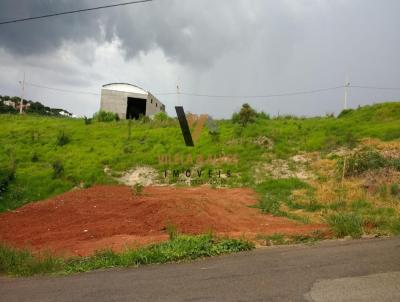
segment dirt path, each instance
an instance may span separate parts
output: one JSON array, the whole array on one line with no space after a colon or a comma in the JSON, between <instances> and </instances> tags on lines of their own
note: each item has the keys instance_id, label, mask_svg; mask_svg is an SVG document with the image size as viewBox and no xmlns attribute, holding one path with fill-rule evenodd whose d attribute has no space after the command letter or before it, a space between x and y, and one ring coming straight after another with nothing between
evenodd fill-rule
<instances>
[{"instance_id":1,"label":"dirt path","mask_svg":"<svg viewBox=\"0 0 400 302\"><path fill-rule=\"evenodd\" d=\"M110 248L118 251L128 247L168 240L166 225L173 224L181 233L196 234L212 231L216 233L235 237L244 235L249 238L253 238L258 234L288 233L297 234L309 233L314 230L324 228L324 225L303 225L284 218L261 214L259 210L249 207L257 202L256 193L250 189L214 189L206 187L188 188L158 187L146 187L140 196L134 196L130 187L124 186L96 186L88 189L72 191L48 200L27 205L15 211L0 214L0 241L19 247L28 247L34 251L49 251L63 256L92 254L95 250Z\"/></svg>"}]
</instances>

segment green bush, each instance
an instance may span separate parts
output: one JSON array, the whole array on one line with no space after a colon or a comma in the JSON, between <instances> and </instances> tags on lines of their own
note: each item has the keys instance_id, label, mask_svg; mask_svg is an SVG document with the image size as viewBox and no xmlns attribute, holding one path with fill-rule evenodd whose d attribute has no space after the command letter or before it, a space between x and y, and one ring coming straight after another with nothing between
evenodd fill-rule
<instances>
[{"instance_id":1,"label":"green bush","mask_svg":"<svg viewBox=\"0 0 400 302\"><path fill-rule=\"evenodd\" d=\"M361 215L351 212L347 213L339 213L333 214L327 217L327 222L337 237L341 238L346 236L350 236L354 238L360 238L363 233L363 227L362 229L363 221Z\"/></svg>"},{"instance_id":2,"label":"green bush","mask_svg":"<svg viewBox=\"0 0 400 302\"><path fill-rule=\"evenodd\" d=\"M101 110L100 111L94 114L93 119L94 119L99 122L111 122L116 120L116 114L112 112L109 112Z\"/></svg>"}]
</instances>

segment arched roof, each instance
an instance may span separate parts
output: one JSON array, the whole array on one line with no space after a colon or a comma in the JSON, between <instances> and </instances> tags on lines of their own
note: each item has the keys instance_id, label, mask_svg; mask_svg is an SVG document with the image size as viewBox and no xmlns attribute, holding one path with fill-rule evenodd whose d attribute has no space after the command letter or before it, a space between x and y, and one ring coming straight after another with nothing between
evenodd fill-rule
<instances>
[{"instance_id":1,"label":"arched roof","mask_svg":"<svg viewBox=\"0 0 400 302\"><path fill-rule=\"evenodd\" d=\"M141 88L135 85L127 83L109 83L111 84L106 84L102 86L103 88L104 89L116 91L132 93L146 95L148 95L148 92Z\"/></svg>"}]
</instances>

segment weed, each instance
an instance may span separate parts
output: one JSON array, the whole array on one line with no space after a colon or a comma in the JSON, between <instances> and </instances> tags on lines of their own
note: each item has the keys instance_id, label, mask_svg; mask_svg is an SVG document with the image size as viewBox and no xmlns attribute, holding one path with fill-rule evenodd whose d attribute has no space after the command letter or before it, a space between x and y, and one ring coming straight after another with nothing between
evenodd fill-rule
<instances>
[{"instance_id":1,"label":"weed","mask_svg":"<svg viewBox=\"0 0 400 302\"><path fill-rule=\"evenodd\" d=\"M390 191L391 195L395 196L399 196L400 194L400 189L398 184L396 183L392 184L390 187Z\"/></svg>"},{"instance_id":2,"label":"weed","mask_svg":"<svg viewBox=\"0 0 400 302\"><path fill-rule=\"evenodd\" d=\"M8 188L11 182L15 179L16 167L15 162L14 162L8 166L0 166L0 198L4 192L7 191Z\"/></svg>"},{"instance_id":3,"label":"weed","mask_svg":"<svg viewBox=\"0 0 400 302\"><path fill-rule=\"evenodd\" d=\"M65 131L62 130L61 132L60 130L57 136L57 145L59 146L63 146L69 143L70 142L70 138L69 135L66 134Z\"/></svg>"},{"instance_id":4,"label":"weed","mask_svg":"<svg viewBox=\"0 0 400 302\"><path fill-rule=\"evenodd\" d=\"M169 240L175 240L178 236L178 232L176 226L170 223L168 223L166 227L166 230L169 236Z\"/></svg>"},{"instance_id":5,"label":"weed","mask_svg":"<svg viewBox=\"0 0 400 302\"><path fill-rule=\"evenodd\" d=\"M366 209L368 209L372 208L372 206L369 202L362 200L356 200L351 203L351 209L354 211L358 211Z\"/></svg>"},{"instance_id":6,"label":"weed","mask_svg":"<svg viewBox=\"0 0 400 302\"><path fill-rule=\"evenodd\" d=\"M342 238L340 237L350 236L354 238L360 238L363 233L362 227L363 223L362 217L358 214L351 212L348 213L342 212L334 214L327 216L327 222L337 237Z\"/></svg>"},{"instance_id":7,"label":"weed","mask_svg":"<svg viewBox=\"0 0 400 302\"><path fill-rule=\"evenodd\" d=\"M37 153L35 152L34 151L31 157L31 162L33 162L34 163L39 161L39 157Z\"/></svg>"},{"instance_id":8,"label":"weed","mask_svg":"<svg viewBox=\"0 0 400 302\"><path fill-rule=\"evenodd\" d=\"M52 163L53 173L53 179L56 179L61 177L64 171L64 167L62 162L58 160L57 160Z\"/></svg>"},{"instance_id":9,"label":"weed","mask_svg":"<svg viewBox=\"0 0 400 302\"><path fill-rule=\"evenodd\" d=\"M144 187L141 183L135 183L133 187L133 189L134 195L138 196L142 194Z\"/></svg>"},{"instance_id":10,"label":"weed","mask_svg":"<svg viewBox=\"0 0 400 302\"><path fill-rule=\"evenodd\" d=\"M337 201L330 204L328 208L331 210L336 211L340 210L344 210L346 207L346 202L342 200L343 201Z\"/></svg>"}]
</instances>

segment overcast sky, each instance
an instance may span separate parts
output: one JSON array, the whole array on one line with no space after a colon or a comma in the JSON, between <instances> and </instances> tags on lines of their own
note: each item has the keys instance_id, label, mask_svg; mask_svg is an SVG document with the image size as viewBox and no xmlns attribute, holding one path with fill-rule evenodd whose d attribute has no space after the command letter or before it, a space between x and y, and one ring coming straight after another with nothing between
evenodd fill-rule
<instances>
[{"instance_id":1,"label":"overcast sky","mask_svg":"<svg viewBox=\"0 0 400 302\"><path fill-rule=\"evenodd\" d=\"M84 13L10 24L0 26L0 95L20 95L20 82L25 71L27 83L70 90L99 93L103 84L115 82L129 82L150 91L166 104L168 113L173 115L177 96L160 94L175 91L178 82L182 91L215 95L265 95L332 87L343 85L347 73L352 84L385 87L400 87L400 1L395 0L205 0L154 0L153 2ZM343 88L307 95L264 98L213 98L181 96L181 101L187 111L210 114L216 117L229 117L244 102L272 114L320 115L340 111L343 106ZM115 3L124 0L0 0L0 21ZM90 115L99 109L100 97L96 95L69 93L49 90L27 85L25 97L51 106L64 108L78 115ZM365 90L352 88L349 95L349 107L385 101L400 100L400 90Z\"/></svg>"}]
</instances>

